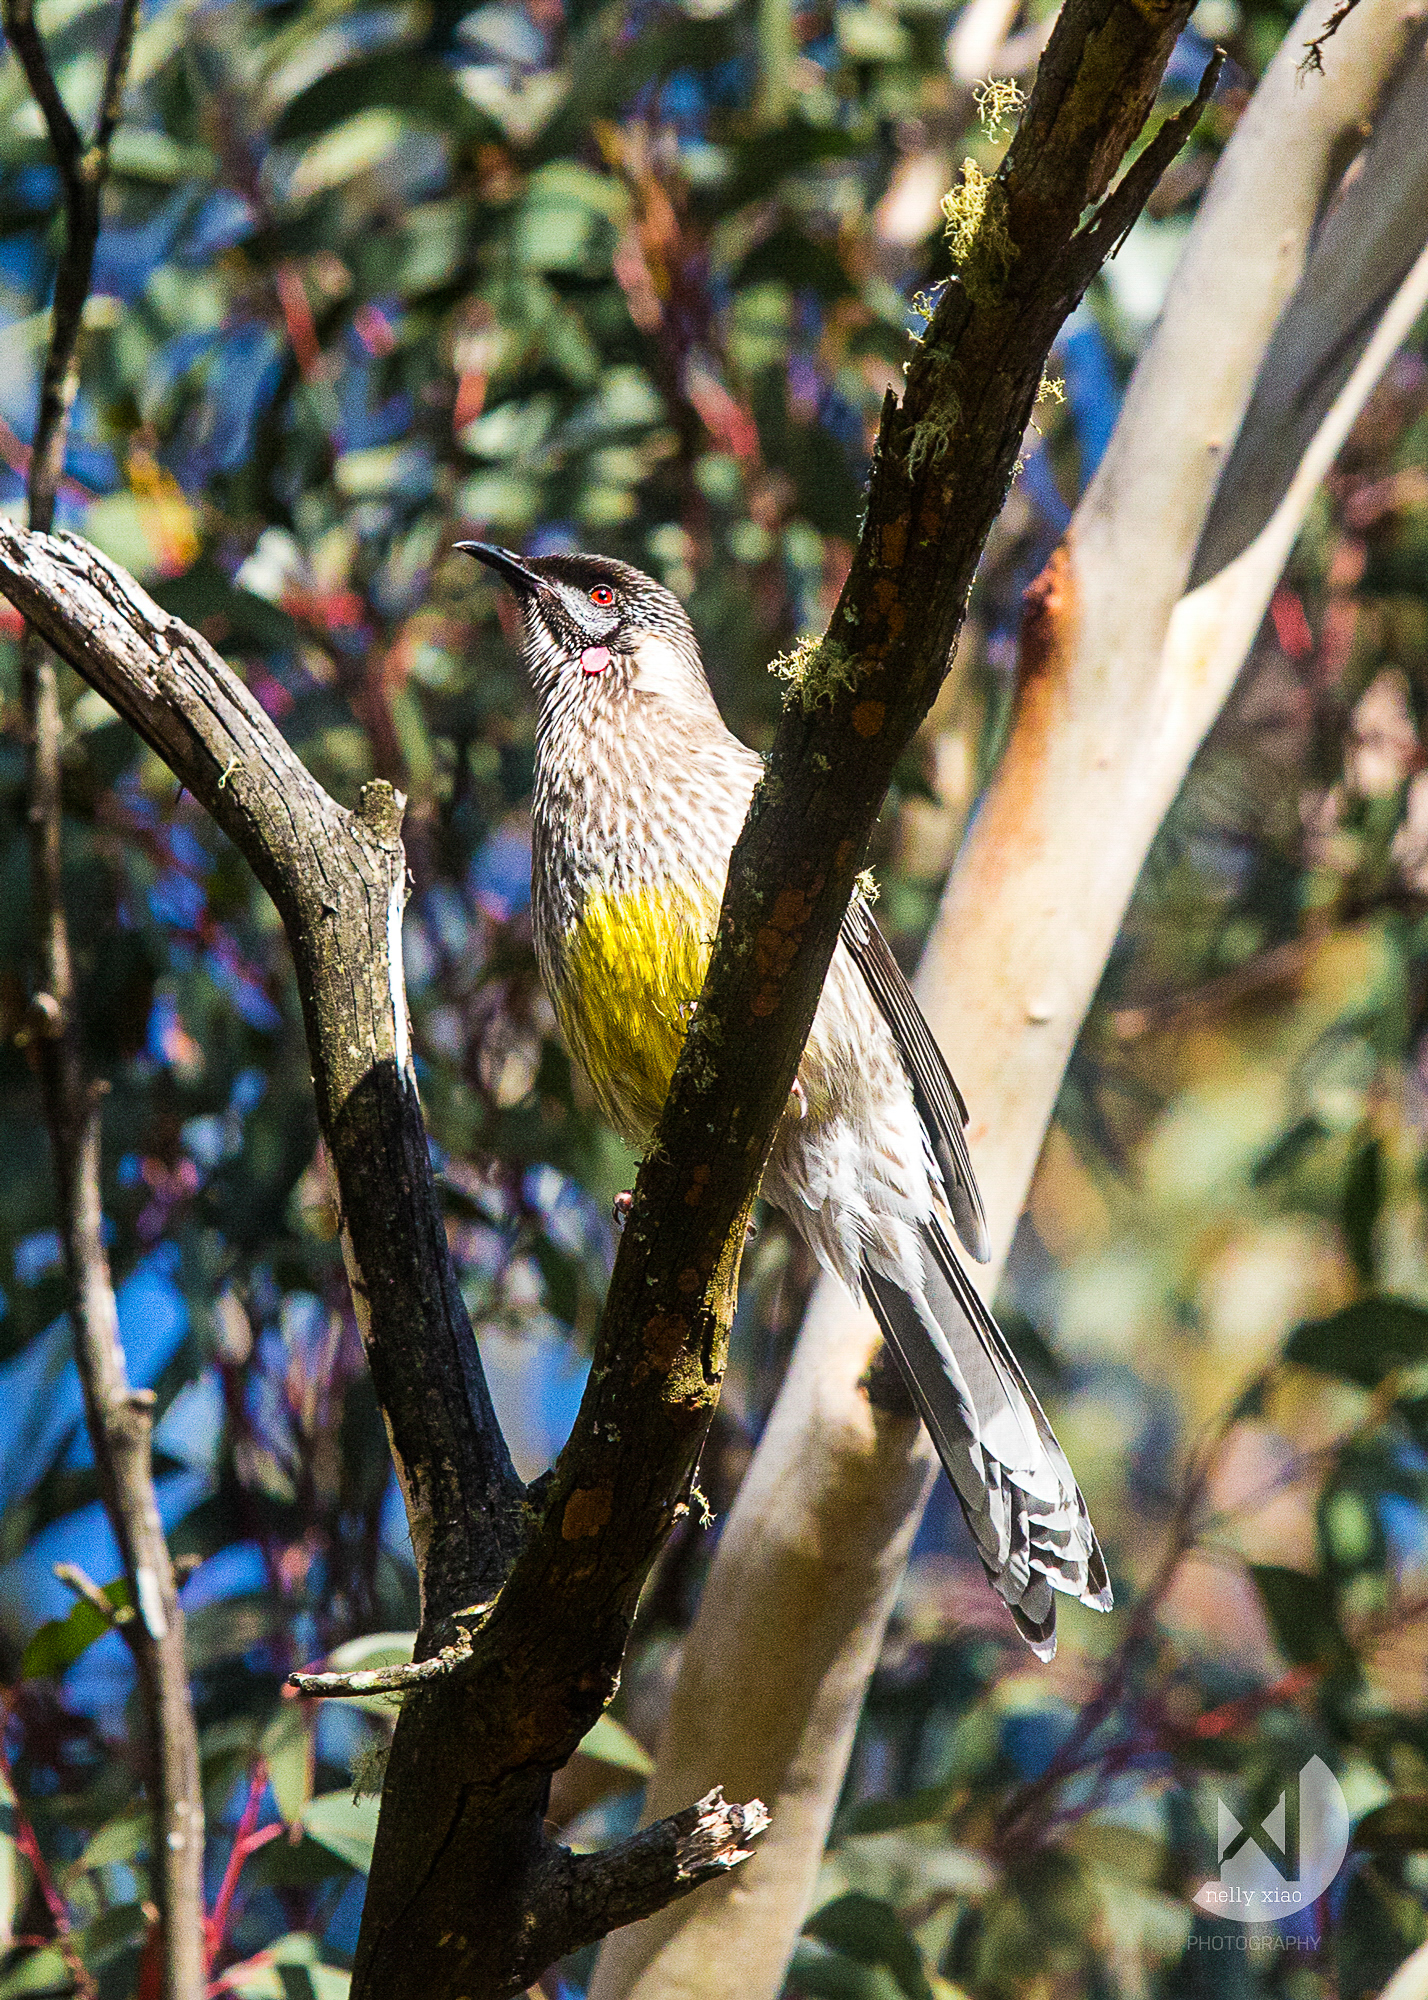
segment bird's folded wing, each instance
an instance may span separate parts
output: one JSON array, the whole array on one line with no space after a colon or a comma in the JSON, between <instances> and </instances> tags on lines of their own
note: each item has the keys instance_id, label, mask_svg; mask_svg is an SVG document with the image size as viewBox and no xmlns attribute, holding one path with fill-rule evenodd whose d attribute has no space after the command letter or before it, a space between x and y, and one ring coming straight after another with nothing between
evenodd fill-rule
<instances>
[{"instance_id":1,"label":"bird's folded wing","mask_svg":"<svg viewBox=\"0 0 1428 2000\"><path fill-rule=\"evenodd\" d=\"M944 1178L948 1201L959 1239L974 1258L984 1263L991 1254L986 1221L966 1142L967 1108L925 1018L865 900L856 896L844 918L841 935L893 1036L914 1091L916 1103Z\"/></svg>"}]
</instances>

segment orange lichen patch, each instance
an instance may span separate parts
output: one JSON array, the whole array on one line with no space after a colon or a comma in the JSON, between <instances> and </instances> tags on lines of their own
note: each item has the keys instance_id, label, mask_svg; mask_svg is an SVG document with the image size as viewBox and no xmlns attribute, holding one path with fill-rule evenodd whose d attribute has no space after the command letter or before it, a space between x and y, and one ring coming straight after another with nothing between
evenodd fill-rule
<instances>
[{"instance_id":1,"label":"orange lichen patch","mask_svg":"<svg viewBox=\"0 0 1428 2000\"><path fill-rule=\"evenodd\" d=\"M906 625L906 611L903 603L897 602L888 613L886 622L889 639L896 639Z\"/></svg>"},{"instance_id":2,"label":"orange lichen patch","mask_svg":"<svg viewBox=\"0 0 1428 2000\"><path fill-rule=\"evenodd\" d=\"M796 952L798 931L777 926L771 923L760 927L755 939L755 958L757 969L765 980L784 977Z\"/></svg>"},{"instance_id":3,"label":"orange lichen patch","mask_svg":"<svg viewBox=\"0 0 1428 2000\"><path fill-rule=\"evenodd\" d=\"M697 1207L702 1200L710 1178L710 1169L707 1163L694 1168L690 1177L690 1183L684 1195L685 1204L693 1208Z\"/></svg>"},{"instance_id":4,"label":"orange lichen patch","mask_svg":"<svg viewBox=\"0 0 1428 2000\"><path fill-rule=\"evenodd\" d=\"M589 1489L577 1489L572 1492L563 1512L561 1533L564 1540L570 1541L598 1535L610 1519L613 1501L612 1489L607 1486Z\"/></svg>"},{"instance_id":5,"label":"orange lichen patch","mask_svg":"<svg viewBox=\"0 0 1428 2000\"><path fill-rule=\"evenodd\" d=\"M887 618L898 604L899 590L897 582L887 577L878 579L873 591L874 601L879 612Z\"/></svg>"},{"instance_id":6,"label":"orange lichen patch","mask_svg":"<svg viewBox=\"0 0 1428 2000\"><path fill-rule=\"evenodd\" d=\"M853 711L850 719L856 732L865 739L871 739L880 731L886 716L885 704L873 701L866 701L859 704Z\"/></svg>"},{"instance_id":7,"label":"orange lichen patch","mask_svg":"<svg viewBox=\"0 0 1428 2000\"><path fill-rule=\"evenodd\" d=\"M793 889L780 890L769 920L770 926L785 930L799 928L806 922L811 907L812 897L820 883L811 893Z\"/></svg>"},{"instance_id":8,"label":"orange lichen patch","mask_svg":"<svg viewBox=\"0 0 1428 2000\"><path fill-rule=\"evenodd\" d=\"M696 1267L687 1267L680 1273L676 1282L678 1290L685 1296L694 1296L701 1290L703 1281L700 1273Z\"/></svg>"},{"instance_id":9,"label":"orange lichen patch","mask_svg":"<svg viewBox=\"0 0 1428 2000\"><path fill-rule=\"evenodd\" d=\"M890 567L900 566L905 553L908 531L908 522L905 516L883 526L880 539L880 550L882 561Z\"/></svg>"},{"instance_id":10,"label":"orange lichen patch","mask_svg":"<svg viewBox=\"0 0 1428 2000\"><path fill-rule=\"evenodd\" d=\"M806 924L826 878L818 876L806 891L787 889L780 891L768 921L759 928L754 939L755 966L763 982L751 1005L751 1012L758 1018L768 1017L778 1006L781 984L796 955L799 935Z\"/></svg>"},{"instance_id":11,"label":"orange lichen patch","mask_svg":"<svg viewBox=\"0 0 1428 2000\"><path fill-rule=\"evenodd\" d=\"M688 1322L680 1315L656 1312L646 1321L642 1334L642 1343L649 1368L663 1375L668 1373L683 1350L688 1334Z\"/></svg>"}]
</instances>

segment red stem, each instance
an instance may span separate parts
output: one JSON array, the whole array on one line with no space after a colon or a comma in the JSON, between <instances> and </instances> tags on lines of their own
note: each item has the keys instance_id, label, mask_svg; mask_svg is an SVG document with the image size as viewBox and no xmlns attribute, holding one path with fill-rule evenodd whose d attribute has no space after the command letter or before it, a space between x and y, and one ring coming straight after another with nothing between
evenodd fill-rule
<instances>
[{"instance_id":1,"label":"red stem","mask_svg":"<svg viewBox=\"0 0 1428 2000\"><path fill-rule=\"evenodd\" d=\"M260 1757L251 1773L248 1796L234 1836L233 1844L211 1914L205 1921L205 1964L210 1970L225 1940L240 1876L247 1859L283 1831L281 1820L257 1829L257 1820L268 1781L266 1763Z\"/></svg>"}]
</instances>

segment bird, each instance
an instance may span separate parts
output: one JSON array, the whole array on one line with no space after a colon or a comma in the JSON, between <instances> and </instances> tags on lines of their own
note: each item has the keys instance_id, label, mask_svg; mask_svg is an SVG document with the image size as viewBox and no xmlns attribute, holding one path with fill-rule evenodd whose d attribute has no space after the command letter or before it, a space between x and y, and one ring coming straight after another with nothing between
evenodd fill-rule
<instances>
[{"instance_id":1,"label":"bird","mask_svg":"<svg viewBox=\"0 0 1428 2000\"><path fill-rule=\"evenodd\" d=\"M608 1121L636 1151L648 1149L705 976L733 849L762 771L762 759L724 726L689 617L675 594L633 566L605 555L560 553L523 557L491 542L456 544L500 577L520 607L520 647L538 706L532 820L532 916L537 963L565 1041ZM950 1482L989 1580L1024 1639L1043 1660L1055 1655L1057 1592L1105 1610L1113 1601L1105 1563L1078 1484L1012 1349L962 1266L953 1237L978 1261L990 1256L986 1220L966 1142L967 1106L864 895L850 902L790 1098L776 1130L760 1189L826 1267L868 1303Z\"/></svg>"}]
</instances>

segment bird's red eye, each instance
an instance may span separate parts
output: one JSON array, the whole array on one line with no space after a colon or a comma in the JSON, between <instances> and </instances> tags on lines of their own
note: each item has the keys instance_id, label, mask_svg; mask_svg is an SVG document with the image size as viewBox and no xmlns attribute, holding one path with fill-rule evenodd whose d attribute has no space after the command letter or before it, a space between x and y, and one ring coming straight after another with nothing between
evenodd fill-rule
<instances>
[{"instance_id":1,"label":"bird's red eye","mask_svg":"<svg viewBox=\"0 0 1428 2000\"><path fill-rule=\"evenodd\" d=\"M609 586L603 585L597 585L589 591L590 601L597 606L603 608L611 606L615 600L615 594Z\"/></svg>"}]
</instances>

